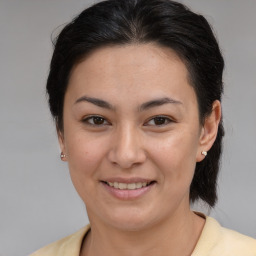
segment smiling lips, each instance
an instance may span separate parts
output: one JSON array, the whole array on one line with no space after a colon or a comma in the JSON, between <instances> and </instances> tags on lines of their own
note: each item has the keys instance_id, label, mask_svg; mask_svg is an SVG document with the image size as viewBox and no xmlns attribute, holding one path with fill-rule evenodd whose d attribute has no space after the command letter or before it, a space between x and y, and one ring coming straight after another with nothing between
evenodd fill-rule
<instances>
[{"instance_id":1,"label":"smiling lips","mask_svg":"<svg viewBox=\"0 0 256 256\"><path fill-rule=\"evenodd\" d=\"M153 181L148 181L144 180L138 181L140 180L134 181L126 181L120 180L122 181L116 181L112 180L110 181L102 181L102 183L107 191L113 196L118 199L127 200L136 199L140 197L146 193L151 190L152 186L157 182Z\"/></svg>"},{"instance_id":2,"label":"smiling lips","mask_svg":"<svg viewBox=\"0 0 256 256\"><path fill-rule=\"evenodd\" d=\"M115 188L122 190L127 190L125 189L131 190L138 189L144 187L145 187L150 183L145 182L131 183L127 183L111 182L107 182L108 185Z\"/></svg>"}]
</instances>

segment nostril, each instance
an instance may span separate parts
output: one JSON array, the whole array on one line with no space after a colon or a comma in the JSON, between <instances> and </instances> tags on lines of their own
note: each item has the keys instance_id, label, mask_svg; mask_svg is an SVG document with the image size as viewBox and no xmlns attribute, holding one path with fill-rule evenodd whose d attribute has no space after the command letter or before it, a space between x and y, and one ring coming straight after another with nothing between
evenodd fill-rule
<instances>
[{"instance_id":1,"label":"nostril","mask_svg":"<svg viewBox=\"0 0 256 256\"><path fill-rule=\"evenodd\" d=\"M128 169L133 168L133 167L143 163L146 159L146 155L142 147L137 143L135 143L135 138L130 138L131 136L126 135L128 134L124 135L125 138L119 137L121 138L113 140L113 142L107 156L108 156L108 160L114 165L118 165L120 168L124 169Z\"/></svg>"}]
</instances>

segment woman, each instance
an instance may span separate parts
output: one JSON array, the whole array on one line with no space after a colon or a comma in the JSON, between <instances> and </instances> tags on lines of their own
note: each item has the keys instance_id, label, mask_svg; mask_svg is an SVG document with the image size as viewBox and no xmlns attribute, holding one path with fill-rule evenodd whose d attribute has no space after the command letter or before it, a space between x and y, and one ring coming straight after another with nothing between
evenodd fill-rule
<instances>
[{"instance_id":1,"label":"woman","mask_svg":"<svg viewBox=\"0 0 256 256\"><path fill-rule=\"evenodd\" d=\"M50 109L55 120L61 151L61 159L68 163L72 181L78 193L86 205L90 225L70 236L39 250L31 255L72 255L76 256L119 255L191 255L195 256L216 255L256 256L256 240L220 226L217 221L200 213L191 211L190 204L200 199L213 208L217 200L216 187L221 151L221 142L224 134L221 112L222 76L224 62L217 43L209 25L203 16L195 14L181 4L167 0L108 0L97 4L85 10L62 30L56 42L47 83Z\"/></svg>"}]
</instances>

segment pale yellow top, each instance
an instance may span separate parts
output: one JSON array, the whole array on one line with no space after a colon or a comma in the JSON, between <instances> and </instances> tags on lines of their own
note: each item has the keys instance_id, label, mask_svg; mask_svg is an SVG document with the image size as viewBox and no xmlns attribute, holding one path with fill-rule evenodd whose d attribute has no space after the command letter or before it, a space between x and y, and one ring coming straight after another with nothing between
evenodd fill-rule
<instances>
[{"instance_id":1,"label":"pale yellow top","mask_svg":"<svg viewBox=\"0 0 256 256\"><path fill-rule=\"evenodd\" d=\"M191 256L256 256L256 240L250 237L241 234L235 231L231 230L221 227L217 221L211 217L206 217L206 221L202 232L198 242ZM30 255L31 256L79 256L81 246L83 238L90 229L90 226L88 225L77 232L69 236L51 244L41 249Z\"/></svg>"}]
</instances>

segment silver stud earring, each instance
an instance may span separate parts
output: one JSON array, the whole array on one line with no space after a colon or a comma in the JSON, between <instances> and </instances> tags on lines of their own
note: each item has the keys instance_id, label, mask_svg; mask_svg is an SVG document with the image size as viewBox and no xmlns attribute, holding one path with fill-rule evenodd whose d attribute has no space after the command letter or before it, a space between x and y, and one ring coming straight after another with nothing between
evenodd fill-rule
<instances>
[{"instance_id":1,"label":"silver stud earring","mask_svg":"<svg viewBox=\"0 0 256 256\"><path fill-rule=\"evenodd\" d=\"M206 157L207 155L207 151L203 151L200 153Z\"/></svg>"}]
</instances>

